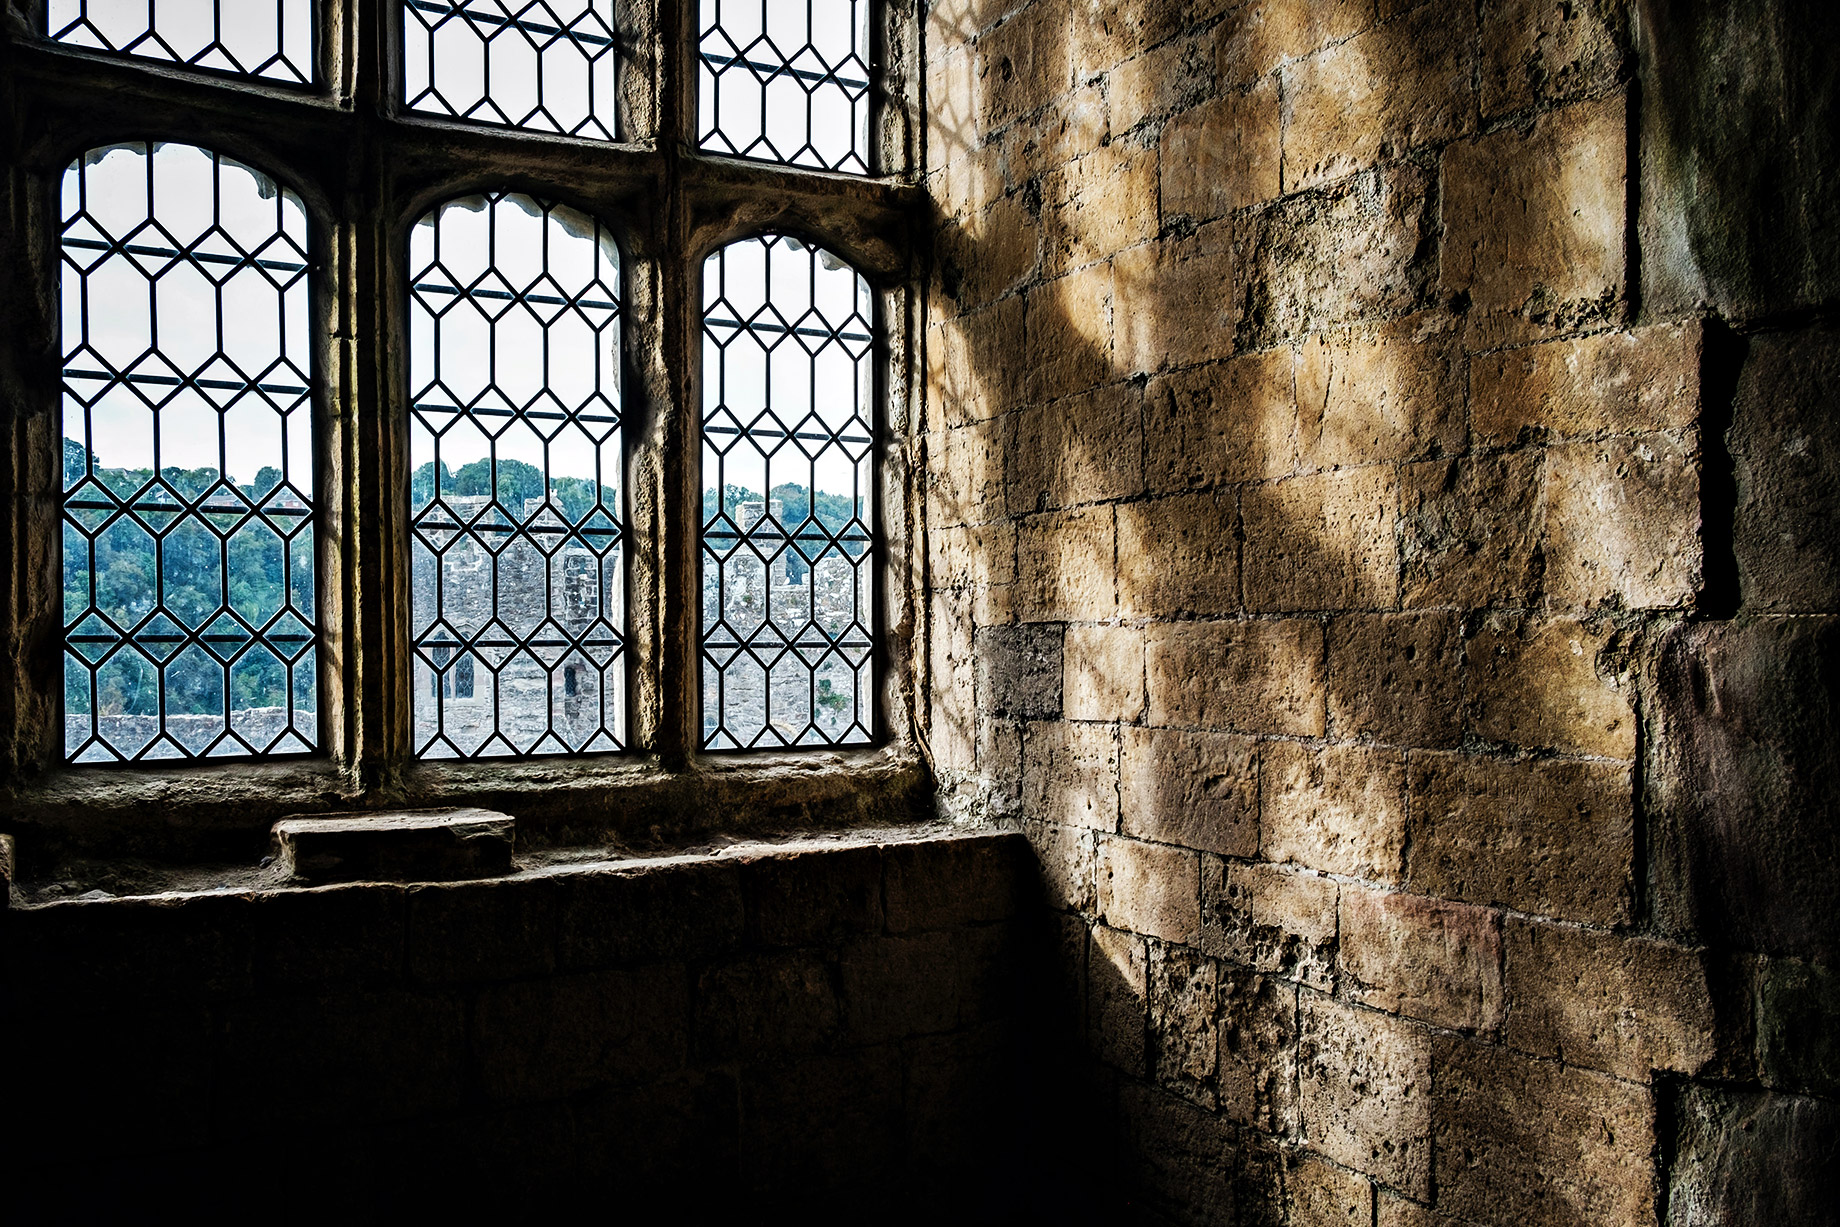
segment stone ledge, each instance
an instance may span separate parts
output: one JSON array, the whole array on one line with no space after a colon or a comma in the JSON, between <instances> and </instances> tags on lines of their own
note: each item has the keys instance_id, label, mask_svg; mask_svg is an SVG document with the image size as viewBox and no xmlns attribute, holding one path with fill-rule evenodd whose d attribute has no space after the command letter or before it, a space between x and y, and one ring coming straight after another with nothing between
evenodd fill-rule
<instances>
[{"instance_id":1,"label":"stone ledge","mask_svg":"<svg viewBox=\"0 0 1840 1227\"><path fill-rule=\"evenodd\" d=\"M357 881L445 881L498 876L510 872L516 820L509 815L476 808L288 817L273 824L273 871L281 880L308 884Z\"/></svg>"}]
</instances>

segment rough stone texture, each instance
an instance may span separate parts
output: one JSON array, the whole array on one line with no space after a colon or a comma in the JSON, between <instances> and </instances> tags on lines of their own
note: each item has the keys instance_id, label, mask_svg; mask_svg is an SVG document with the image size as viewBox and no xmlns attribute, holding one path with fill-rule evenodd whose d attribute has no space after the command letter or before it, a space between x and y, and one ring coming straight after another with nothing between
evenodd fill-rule
<instances>
[{"instance_id":1,"label":"rough stone texture","mask_svg":"<svg viewBox=\"0 0 1840 1227\"><path fill-rule=\"evenodd\" d=\"M1257 743L1248 738L1218 733L1127 727L1122 730L1120 801L1124 834L1231 856L1255 856L1259 841L1259 768Z\"/></svg>"},{"instance_id":2,"label":"rough stone texture","mask_svg":"<svg viewBox=\"0 0 1840 1227\"><path fill-rule=\"evenodd\" d=\"M1473 406L1472 428L1479 445L1508 445L1527 440L1569 439L1687 429L1698 423L1702 328L1697 322L1610 332L1512 349L1477 357L1471 367Z\"/></svg>"},{"instance_id":3,"label":"rough stone texture","mask_svg":"<svg viewBox=\"0 0 1840 1227\"><path fill-rule=\"evenodd\" d=\"M1066 629L1063 651L1062 705L1068 720L1137 722L1145 711L1143 635L1139 628L1107 625L1075 625Z\"/></svg>"},{"instance_id":4,"label":"rough stone texture","mask_svg":"<svg viewBox=\"0 0 1840 1227\"><path fill-rule=\"evenodd\" d=\"M347 881L433 881L497 876L510 871L516 822L510 815L478 809L288 817L276 822L271 836L276 877L305 884Z\"/></svg>"},{"instance_id":5,"label":"rough stone texture","mask_svg":"<svg viewBox=\"0 0 1840 1227\"><path fill-rule=\"evenodd\" d=\"M1421 614L1350 615L1336 619L1328 629L1329 728L1336 737L1368 739L1387 744L1432 748L1454 748L1462 736L1463 646L1460 622L1452 613L1438 612Z\"/></svg>"},{"instance_id":6,"label":"rough stone texture","mask_svg":"<svg viewBox=\"0 0 1840 1227\"><path fill-rule=\"evenodd\" d=\"M1192 942L1200 932L1198 856L1185 850L1128 839L1107 838L1099 844L1098 883L1100 914L1113 926L1175 943Z\"/></svg>"},{"instance_id":7,"label":"rough stone texture","mask_svg":"<svg viewBox=\"0 0 1840 1227\"><path fill-rule=\"evenodd\" d=\"M1297 620L1158 624L1146 632L1149 721L1152 725L1321 736L1325 720L1321 686L1323 648L1321 626L1311 620Z\"/></svg>"},{"instance_id":8,"label":"rough stone texture","mask_svg":"<svg viewBox=\"0 0 1840 1227\"><path fill-rule=\"evenodd\" d=\"M1306 993L1299 1009L1299 1077L1302 1132L1308 1144L1339 1164L1360 1171L1423 1201L1431 1195L1432 1032L1384 1015L1351 1010Z\"/></svg>"},{"instance_id":9,"label":"rough stone texture","mask_svg":"<svg viewBox=\"0 0 1840 1227\"><path fill-rule=\"evenodd\" d=\"M1816 1224L1833 1220L1832 1172L1840 1168L1840 1108L1831 1100L1744 1091L1718 1087L1688 1087L1675 1109L1675 1161L1668 1183L1668 1227L1724 1227L1744 1223Z\"/></svg>"},{"instance_id":10,"label":"rough stone texture","mask_svg":"<svg viewBox=\"0 0 1840 1227\"><path fill-rule=\"evenodd\" d=\"M1321 875L1289 871L1261 863L1246 863L1203 857L1201 868L1202 948L1260 972L1298 980L1325 991L1334 985L1334 949L1337 933L1337 882Z\"/></svg>"},{"instance_id":11,"label":"rough stone texture","mask_svg":"<svg viewBox=\"0 0 1840 1227\"><path fill-rule=\"evenodd\" d=\"M1757 1005L1757 1057L1763 1084L1776 1089L1811 1092L1832 1098L1840 1097L1840 1031L1833 1023L1840 1015L1840 970L1829 964L1800 959L1774 959L1767 962L1759 987Z\"/></svg>"},{"instance_id":12,"label":"rough stone texture","mask_svg":"<svg viewBox=\"0 0 1840 1227\"><path fill-rule=\"evenodd\" d=\"M1626 760L1636 756L1636 721L1629 692L1633 687L1615 659L1618 638L1614 626L1559 619L1547 621L1494 617L1467 642L1467 673L1474 706L1469 728L1483 740L1522 749L1551 749L1574 754Z\"/></svg>"},{"instance_id":13,"label":"rough stone texture","mask_svg":"<svg viewBox=\"0 0 1840 1227\"><path fill-rule=\"evenodd\" d=\"M1270 743L1263 752L1264 800L1261 818L1261 854L1271 861L1293 862L1318 870L1381 882L1396 882L1402 874L1406 839L1405 760L1400 752L1352 746L1313 747L1287 741Z\"/></svg>"},{"instance_id":14,"label":"rough stone texture","mask_svg":"<svg viewBox=\"0 0 1840 1227\"><path fill-rule=\"evenodd\" d=\"M1503 1006L1501 929L1499 915L1481 908L1435 902L1413 895L1377 891L1352 885L1341 888L1338 944L1346 994L1356 1002L1450 1028L1471 1031L1491 1031L1500 1024Z\"/></svg>"},{"instance_id":15,"label":"rough stone texture","mask_svg":"<svg viewBox=\"0 0 1840 1227\"><path fill-rule=\"evenodd\" d=\"M1054 719L1062 713L1063 628L1051 625L993 626L980 629L977 634L977 692L985 709L996 715L1017 719Z\"/></svg>"}]
</instances>

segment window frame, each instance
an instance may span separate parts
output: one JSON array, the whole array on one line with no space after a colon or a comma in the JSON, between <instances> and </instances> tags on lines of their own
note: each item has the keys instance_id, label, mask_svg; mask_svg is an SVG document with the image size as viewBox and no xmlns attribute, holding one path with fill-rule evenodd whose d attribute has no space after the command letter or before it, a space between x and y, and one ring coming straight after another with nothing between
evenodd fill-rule
<instances>
[{"instance_id":1,"label":"window frame","mask_svg":"<svg viewBox=\"0 0 1840 1227\"><path fill-rule=\"evenodd\" d=\"M920 778L914 721L919 580L916 488L920 378L919 6L885 0L871 22L875 69L869 177L704 153L696 148L697 11L668 0L619 0L619 141L526 132L410 111L404 102L399 0L321 0L315 38L316 84L308 88L48 42L40 0L0 0L0 112L22 136L0 191L14 224L0 240L0 276L17 289L0 304L0 392L11 440L0 494L16 512L0 546L9 582L2 615L10 677L0 687L0 737L7 749L4 787L18 828L41 828L45 844L84 854L194 857L252 846L282 814L379 805L481 804L513 809L525 824L584 836L717 826L737 795L783 790L787 774L810 781L806 801L852 809L847 787ZM86 149L133 140L186 142L239 160L297 192L309 210L320 646L320 746L312 755L138 764L67 764L63 761L59 503L58 188L65 168ZM419 760L413 757L409 496L409 233L429 208L476 191L517 191L594 215L620 245L626 524L627 749L619 753L515 759ZM789 234L839 255L868 280L875 296L876 739L866 747L704 752L700 746L701 270L718 246L766 233Z\"/></svg>"}]
</instances>

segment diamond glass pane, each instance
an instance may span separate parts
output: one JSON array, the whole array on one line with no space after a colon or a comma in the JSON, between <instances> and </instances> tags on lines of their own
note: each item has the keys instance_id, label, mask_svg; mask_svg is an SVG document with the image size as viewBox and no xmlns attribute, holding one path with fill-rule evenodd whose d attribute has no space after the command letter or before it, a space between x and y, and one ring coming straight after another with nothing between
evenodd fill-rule
<instances>
[{"instance_id":1,"label":"diamond glass pane","mask_svg":"<svg viewBox=\"0 0 1840 1227\"><path fill-rule=\"evenodd\" d=\"M54 40L78 46L298 84L311 84L314 74L315 9L312 0L47 0L47 31Z\"/></svg>"},{"instance_id":2,"label":"diamond glass pane","mask_svg":"<svg viewBox=\"0 0 1840 1227\"><path fill-rule=\"evenodd\" d=\"M874 475L872 373L873 307L868 282L831 254L782 235L734 243L711 256L704 265L701 589L701 744L715 750L864 744L874 734Z\"/></svg>"},{"instance_id":3,"label":"diamond glass pane","mask_svg":"<svg viewBox=\"0 0 1840 1227\"><path fill-rule=\"evenodd\" d=\"M298 198L258 172L194 146L138 143L91 150L68 169L62 183L62 485L66 757L82 763L308 752L318 745L313 446L306 212Z\"/></svg>"},{"instance_id":4,"label":"diamond glass pane","mask_svg":"<svg viewBox=\"0 0 1840 1227\"><path fill-rule=\"evenodd\" d=\"M872 0L700 0L699 143L703 150L823 169L867 174L869 118L869 14Z\"/></svg>"},{"instance_id":5,"label":"diamond glass pane","mask_svg":"<svg viewBox=\"0 0 1840 1227\"><path fill-rule=\"evenodd\" d=\"M615 139L617 42L612 0L403 0L404 76L407 105L416 111L512 127L610 140Z\"/></svg>"},{"instance_id":6,"label":"diamond glass pane","mask_svg":"<svg viewBox=\"0 0 1840 1227\"><path fill-rule=\"evenodd\" d=\"M618 248L593 218L511 193L456 199L424 217L411 234L411 485L415 751L424 758L565 754L619 750L623 742L625 678Z\"/></svg>"}]
</instances>

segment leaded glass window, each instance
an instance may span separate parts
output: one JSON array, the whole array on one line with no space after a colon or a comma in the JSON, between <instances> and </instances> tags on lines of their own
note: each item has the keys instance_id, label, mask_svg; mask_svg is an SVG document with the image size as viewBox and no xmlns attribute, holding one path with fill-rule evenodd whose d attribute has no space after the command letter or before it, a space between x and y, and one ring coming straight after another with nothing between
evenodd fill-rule
<instances>
[{"instance_id":1,"label":"leaded glass window","mask_svg":"<svg viewBox=\"0 0 1840 1227\"><path fill-rule=\"evenodd\" d=\"M406 0L403 4L404 70L407 104L413 110L506 126L610 140L615 138L617 44L612 0Z\"/></svg>"},{"instance_id":2,"label":"leaded glass window","mask_svg":"<svg viewBox=\"0 0 1840 1227\"><path fill-rule=\"evenodd\" d=\"M73 45L300 84L310 84L314 76L314 8L312 0L47 0L47 31L52 39Z\"/></svg>"},{"instance_id":3,"label":"leaded glass window","mask_svg":"<svg viewBox=\"0 0 1840 1227\"><path fill-rule=\"evenodd\" d=\"M700 0L699 144L705 150L822 169L867 173L870 89L869 17L872 0Z\"/></svg>"},{"instance_id":4,"label":"leaded glass window","mask_svg":"<svg viewBox=\"0 0 1840 1227\"><path fill-rule=\"evenodd\" d=\"M301 200L256 170L190 145L137 143L92 150L70 166L62 183L61 280L63 375L63 609L67 759L80 762L305 752L318 744L314 548L314 454L309 347L307 218Z\"/></svg>"},{"instance_id":5,"label":"leaded glass window","mask_svg":"<svg viewBox=\"0 0 1840 1227\"><path fill-rule=\"evenodd\" d=\"M874 488L873 303L867 281L834 255L789 236L767 236L731 244L710 256L704 264L701 645L702 743L707 750L863 744L874 737Z\"/></svg>"},{"instance_id":6,"label":"leaded glass window","mask_svg":"<svg viewBox=\"0 0 1840 1227\"><path fill-rule=\"evenodd\" d=\"M424 758L557 754L620 749L624 739L623 547L619 255L612 237L594 220L574 210L508 192L457 199L429 213L412 230L410 257L411 514L413 518L414 749Z\"/></svg>"}]
</instances>

